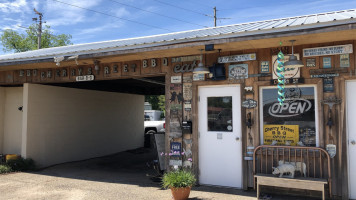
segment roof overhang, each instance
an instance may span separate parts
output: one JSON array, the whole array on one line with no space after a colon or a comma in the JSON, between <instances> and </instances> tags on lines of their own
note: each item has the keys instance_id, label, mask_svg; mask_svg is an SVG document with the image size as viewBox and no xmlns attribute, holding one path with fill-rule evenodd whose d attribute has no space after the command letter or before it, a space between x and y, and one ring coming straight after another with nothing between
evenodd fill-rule
<instances>
[{"instance_id":1,"label":"roof overhang","mask_svg":"<svg viewBox=\"0 0 356 200\"><path fill-rule=\"evenodd\" d=\"M336 23L325 23L318 26L305 26L289 27L248 32L244 33L242 32L224 35L190 39L186 39L149 44L145 44L112 49L106 49L75 54L61 55L54 56L70 56L79 55L78 61L80 65L93 64L93 60L97 59L104 63L109 62L120 62L134 60L138 60L150 58L183 56L199 54L201 49L207 44L215 44L215 49L220 49L223 51L234 51L265 48L278 47L281 40L285 46L290 46L289 40L293 39L297 40L294 46L305 44L325 43L330 42L352 40L356 40L356 20L346 20ZM0 70L4 70L20 68L32 68L30 67L42 68L55 67L53 55L46 57L27 59L21 59L10 61L0 62ZM65 61L60 64L66 66L75 65L75 61Z\"/></svg>"}]
</instances>

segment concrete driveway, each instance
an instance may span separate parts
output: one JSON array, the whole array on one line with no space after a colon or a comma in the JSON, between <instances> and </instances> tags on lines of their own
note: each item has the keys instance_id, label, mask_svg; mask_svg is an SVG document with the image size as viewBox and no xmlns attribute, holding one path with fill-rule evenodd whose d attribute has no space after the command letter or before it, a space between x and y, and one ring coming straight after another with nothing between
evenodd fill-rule
<instances>
[{"instance_id":1,"label":"concrete driveway","mask_svg":"<svg viewBox=\"0 0 356 200\"><path fill-rule=\"evenodd\" d=\"M15 173L0 175L0 199L22 199L37 200L41 199L50 200L54 199L77 200L86 199L84 200L115 199L124 200L128 199L141 200L167 200L171 199L170 190L161 189L160 183L154 182L150 179L150 175L155 175L154 170L146 166L146 162L151 161L154 154L146 149L144 149L134 151L124 152L111 156L58 165L33 173ZM228 200L249 199L256 199L256 193L253 191L245 191L233 189L200 186L193 188L190 197L195 200L206 199L224 199ZM280 197L272 199L285 199L284 197Z\"/></svg>"}]
</instances>

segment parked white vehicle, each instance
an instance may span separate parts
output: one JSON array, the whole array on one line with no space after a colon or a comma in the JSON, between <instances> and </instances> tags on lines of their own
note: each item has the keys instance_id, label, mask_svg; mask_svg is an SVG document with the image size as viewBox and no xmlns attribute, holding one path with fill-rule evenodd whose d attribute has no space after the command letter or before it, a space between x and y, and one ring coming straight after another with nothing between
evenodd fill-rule
<instances>
[{"instance_id":1,"label":"parked white vehicle","mask_svg":"<svg viewBox=\"0 0 356 200\"><path fill-rule=\"evenodd\" d=\"M145 120L144 123L144 130L145 134L154 134L160 132L165 132L165 120L160 118L162 111L154 110L145 110L144 113Z\"/></svg>"},{"instance_id":2,"label":"parked white vehicle","mask_svg":"<svg viewBox=\"0 0 356 200\"><path fill-rule=\"evenodd\" d=\"M157 133L165 133L165 119L160 119L161 113L163 112L156 110L145 110L144 113L144 147L149 148L153 147L153 135Z\"/></svg>"}]
</instances>

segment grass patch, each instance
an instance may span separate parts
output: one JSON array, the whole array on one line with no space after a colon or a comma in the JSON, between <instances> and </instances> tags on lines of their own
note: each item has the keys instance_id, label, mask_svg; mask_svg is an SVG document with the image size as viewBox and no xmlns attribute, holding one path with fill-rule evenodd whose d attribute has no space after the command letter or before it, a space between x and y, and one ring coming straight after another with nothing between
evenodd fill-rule
<instances>
[{"instance_id":1,"label":"grass patch","mask_svg":"<svg viewBox=\"0 0 356 200\"><path fill-rule=\"evenodd\" d=\"M0 174L9 173L12 171L11 167L5 164L1 164L0 167Z\"/></svg>"}]
</instances>

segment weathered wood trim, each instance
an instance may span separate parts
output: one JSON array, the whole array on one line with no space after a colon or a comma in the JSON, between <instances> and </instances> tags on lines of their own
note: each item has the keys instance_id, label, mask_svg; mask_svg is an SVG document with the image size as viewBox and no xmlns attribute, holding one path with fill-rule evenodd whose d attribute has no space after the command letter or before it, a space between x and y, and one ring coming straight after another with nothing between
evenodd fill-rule
<instances>
[{"instance_id":1,"label":"weathered wood trim","mask_svg":"<svg viewBox=\"0 0 356 200\"><path fill-rule=\"evenodd\" d=\"M170 89L170 84L171 75L168 73L166 73L165 78L165 84L166 82L165 89L165 127L165 153L169 153L170 145L169 134L170 136L170 109L169 98L169 94L168 96ZM167 156L165 156L165 163L166 169L169 169L169 157Z\"/></svg>"},{"instance_id":2,"label":"weathered wood trim","mask_svg":"<svg viewBox=\"0 0 356 200\"><path fill-rule=\"evenodd\" d=\"M325 141L324 134L325 136L324 127L324 106L320 101L324 99L323 90L323 83L322 79L319 79L317 83L316 92L317 100L320 102L315 102L315 104L318 104L318 109L317 113L319 116L318 115L319 121L319 142L319 147L324 148L325 148Z\"/></svg>"}]
</instances>

